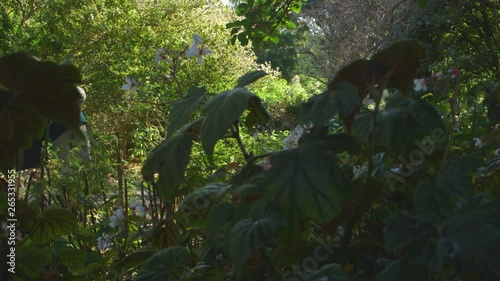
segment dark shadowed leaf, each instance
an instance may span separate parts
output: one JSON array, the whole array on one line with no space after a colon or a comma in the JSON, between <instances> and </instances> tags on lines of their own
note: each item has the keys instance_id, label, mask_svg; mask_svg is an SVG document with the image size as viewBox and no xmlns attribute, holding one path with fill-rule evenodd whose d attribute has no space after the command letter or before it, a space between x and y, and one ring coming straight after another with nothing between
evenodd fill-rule
<instances>
[{"instance_id":1,"label":"dark shadowed leaf","mask_svg":"<svg viewBox=\"0 0 500 281\"><path fill-rule=\"evenodd\" d=\"M129 254L123 258L115 262L112 267L118 274L122 274L127 272L130 270L138 267L145 263L154 253L154 251L150 250L144 250L146 251L142 251L134 252Z\"/></svg>"},{"instance_id":2,"label":"dark shadowed leaf","mask_svg":"<svg viewBox=\"0 0 500 281\"><path fill-rule=\"evenodd\" d=\"M182 271L181 267L189 262L190 258L189 252L184 248L180 246L173 246L157 253L148 259L136 277L135 281L159 281L178 280L182 275Z\"/></svg>"},{"instance_id":3,"label":"dark shadowed leaf","mask_svg":"<svg viewBox=\"0 0 500 281\"><path fill-rule=\"evenodd\" d=\"M340 214L341 210L340 204L342 199L346 198L350 192L349 183L335 162L334 158L323 150L319 150L312 147L307 146L296 149L288 150L272 155L271 160L273 167L267 172L265 181L266 187L265 196L268 198L274 198L283 209L287 218L293 218L297 217L304 220L311 220L317 223L326 223L336 216Z\"/></svg>"},{"instance_id":4,"label":"dark shadowed leaf","mask_svg":"<svg viewBox=\"0 0 500 281\"><path fill-rule=\"evenodd\" d=\"M35 224L31 229L31 239L37 244L43 244L51 240L59 237L66 234L71 233L76 231L77 227L77 222L74 214L69 211L62 209L48 209L39 214L38 220Z\"/></svg>"},{"instance_id":5,"label":"dark shadowed leaf","mask_svg":"<svg viewBox=\"0 0 500 281\"><path fill-rule=\"evenodd\" d=\"M68 247L61 249L57 250L57 254L59 255L61 261L72 274L76 275L80 275L84 273L86 269L87 254L84 250L73 248Z\"/></svg>"},{"instance_id":6,"label":"dark shadowed leaf","mask_svg":"<svg viewBox=\"0 0 500 281\"><path fill-rule=\"evenodd\" d=\"M188 90L187 95L173 103L172 108L170 112L169 120L170 124L168 128L168 136L172 135L188 121L188 119L198 107L200 103L206 95L206 90L204 87L198 88L200 87L191 86Z\"/></svg>"},{"instance_id":7,"label":"dark shadowed leaf","mask_svg":"<svg viewBox=\"0 0 500 281\"><path fill-rule=\"evenodd\" d=\"M409 88L416 76L417 72L421 65L421 61L425 58L426 50L423 44L416 40L410 40L406 41L400 41L382 50L373 56L371 60L379 62L388 67L390 74L387 84L387 88L395 88L404 93L408 92Z\"/></svg>"},{"instance_id":8,"label":"dark shadowed leaf","mask_svg":"<svg viewBox=\"0 0 500 281\"><path fill-rule=\"evenodd\" d=\"M194 224L206 223L206 218L209 214L211 209L222 200L225 196L230 187L227 183L212 183L204 187L196 189L185 197L180 204L178 214L187 222Z\"/></svg>"},{"instance_id":9,"label":"dark shadowed leaf","mask_svg":"<svg viewBox=\"0 0 500 281\"><path fill-rule=\"evenodd\" d=\"M307 124L312 123L316 126L322 126L328 122L337 113L333 98L330 92L326 92L309 98L307 102L303 103L300 109L299 117L302 122Z\"/></svg>"},{"instance_id":10,"label":"dark shadowed leaf","mask_svg":"<svg viewBox=\"0 0 500 281\"><path fill-rule=\"evenodd\" d=\"M401 281L403 276L405 281L429 281L434 280L430 277L432 276L426 266L422 264L415 264L410 258L404 257L393 262L381 273L377 275L376 281Z\"/></svg>"},{"instance_id":11,"label":"dark shadowed leaf","mask_svg":"<svg viewBox=\"0 0 500 281\"><path fill-rule=\"evenodd\" d=\"M209 158L212 159L214 147L218 140L224 137L229 128L239 119L242 114L249 105L251 99L255 99L260 100L260 98L254 94L243 88L235 88L234 90L226 91L215 96L207 102L202 109L202 113L205 114L201 127L201 137L203 149L207 153Z\"/></svg>"},{"instance_id":12,"label":"dark shadowed leaf","mask_svg":"<svg viewBox=\"0 0 500 281\"><path fill-rule=\"evenodd\" d=\"M229 241L228 248L230 257L234 260L237 269L241 269L248 257L267 242L273 239L278 228L284 225L284 221L282 217L273 205L266 201L262 201L255 204L250 218L244 219L235 224L229 235Z\"/></svg>"},{"instance_id":13,"label":"dark shadowed leaf","mask_svg":"<svg viewBox=\"0 0 500 281\"><path fill-rule=\"evenodd\" d=\"M196 123L192 122L175 134L170 136L153 150L148 156L143 165L141 172L145 180L150 181L154 181L154 175L158 173L159 175L156 183L159 194L166 202L172 202L176 192L183 177L190 156L192 144L192 138L187 134L188 128Z\"/></svg>"},{"instance_id":14,"label":"dark shadowed leaf","mask_svg":"<svg viewBox=\"0 0 500 281\"><path fill-rule=\"evenodd\" d=\"M46 265L48 265L51 260L51 253L49 249L45 249L39 248L33 245L24 245L16 248L15 257L16 267L30 278L35 279L39 277L41 273L44 269Z\"/></svg>"}]
</instances>

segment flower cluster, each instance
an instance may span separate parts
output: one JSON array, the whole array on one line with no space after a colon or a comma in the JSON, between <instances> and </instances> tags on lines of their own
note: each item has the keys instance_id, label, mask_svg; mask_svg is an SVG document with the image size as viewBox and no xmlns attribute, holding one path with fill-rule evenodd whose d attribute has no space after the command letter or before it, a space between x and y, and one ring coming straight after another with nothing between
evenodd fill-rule
<instances>
[{"instance_id":1,"label":"flower cluster","mask_svg":"<svg viewBox=\"0 0 500 281\"><path fill-rule=\"evenodd\" d=\"M435 81L443 79L446 75L439 71L440 72L434 72L431 76L430 78L423 77L423 78L418 79L414 79L414 90L417 92L421 91L426 92L428 88L428 85ZM452 67L448 69L448 74L452 79L456 79L457 78L461 75L460 72L457 67Z\"/></svg>"},{"instance_id":2,"label":"flower cluster","mask_svg":"<svg viewBox=\"0 0 500 281\"><path fill-rule=\"evenodd\" d=\"M109 234L105 233L103 233L102 236L97 238L97 246L100 251L104 251L111 247L113 245L113 241L111 236Z\"/></svg>"},{"instance_id":3,"label":"flower cluster","mask_svg":"<svg viewBox=\"0 0 500 281\"><path fill-rule=\"evenodd\" d=\"M135 92L137 88L137 81L133 78L127 78L129 77L125 78L126 83L122 86L122 89L127 91L128 90L132 90L130 91Z\"/></svg>"},{"instance_id":4,"label":"flower cluster","mask_svg":"<svg viewBox=\"0 0 500 281\"><path fill-rule=\"evenodd\" d=\"M307 125L300 125L295 128L284 140L284 144L283 149L285 150L297 148L300 139L303 135L305 133L309 133L309 130L314 126L311 124Z\"/></svg>"},{"instance_id":5,"label":"flower cluster","mask_svg":"<svg viewBox=\"0 0 500 281\"><path fill-rule=\"evenodd\" d=\"M125 219L126 211L125 211L121 208L119 208L115 210L114 214L110 217L110 221L109 226L113 228L116 227L121 226Z\"/></svg>"}]
</instances>

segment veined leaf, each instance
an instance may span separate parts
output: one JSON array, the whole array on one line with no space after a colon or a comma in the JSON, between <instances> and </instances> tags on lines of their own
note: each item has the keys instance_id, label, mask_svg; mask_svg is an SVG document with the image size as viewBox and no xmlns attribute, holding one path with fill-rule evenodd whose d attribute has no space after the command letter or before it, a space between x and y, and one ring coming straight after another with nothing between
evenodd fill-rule
<instances>
[{"instance_id":1,"label":"veined leaf","mask_svg":"<svg viewBox=\"0 0 500 281\"><path fill-rule=\"evenodd\" d=\"M57 250L57 254L59 255L61 262L65 265L69 272L75 275L80 275L84 273L86 268L86 264L87 254L84 250L73 248L68 247Z\"/></svg>"},{"instance_id":2,"label":"veined leaf","mask_svg":"<svg viewBox=\"0 0 500 281\"><path fill-rule=\"evenodd\" d=\"M77 222L74 214L67 210L61 209L48 209L39 214L38 220L35 224L31 229L31 239L37 244L43 244L51 240L59 237L66 234L74 232L77 230Z\"/></svg>"},{"instance_id":3,"label":"veined leaf","mask_svg":"<svg viewBox=\"0 0 500 281\"><path fill-rule=\"evenodd\" d=\"M197 224L198 223L203 223L210 212L211 208L216 204L220 202L225 195L229 188L229 185L224 183L212 183L204 187L195 190L191 193L186 196L184 200L180 203L179 208L179 215L184 219L189 222Z\"/></svg>"},{"instance_id":4,"label":"veined leaf","mask_svg":"<svg viewBox=\"0 0 500 281\"><path fill-rule=\"evenodd\" d=\"M120 260L116 261L113 265L112 268L117 272L120 274L126 273L128 271L144 264L148 258L149 259L154 253L155 252L150 250L146 250L144 251L140 251L131 253L126 256Z\"/></svg>"},{"instance_id":5,"label":"veined leaf","mask_svg":"<svg viewBox=\"0 0 500 281\"><path fill-rule=\"evenodd\" d=\"M161 197L168 202L172 202L173 199L181 181L184 176L184 173L189 160L192 144L192 139L187 133L190 127L202 120L197 118L197 120L185 126L175 134L169 137L154 149L148 156L142 167L141 172L145 180L152 181L154 180L154 174L158 173L157 188Z\"/></svg>"},{"instance_id":6,"label":"veined leaf","mask_svg":"<svg viewBox=\"0 0 500 281\"><path fill-rule=\"evenodd\" d=\"M23 245L23 246L16 248L16 266L25 274L30 278L35 279L39 277L41 273L44 269L46 265L48 265L51 260L51 253L49 249L39 248L33 245Z\"/></svg>"},{"instance_id":7,"label":"veined leaf","mask_svg":"<svg viewBox=\"0 0 500 281\"><path fill-rule=\"evenodd\" d=\"M326 223L341 213L341 200L345 198L350 193L349 183L345 178L332 157L323 150L314 149L314 147L307 147L284 151L271 156L271 162L273 166L267 173L265 181L265 185L266 191L265 196L268 198L275 198L284 211L287 218L293 218L296 216L303 220L311 220L317 223Z\"/></svg>"},{"instance_id":8,"label":"veined leaf","mask_svg":"<svg viewBox=\"0 0 500 281\"><path fill-rule=\"evenodd\" d=\"M187 95L173 103L172 108L170 112L170 116L169 120L170 124L168 128L168 136L174 134L178 129L182 127L195 110L206 95L206 90L204 87L198 88L200 87L191 86L188 90Z\"/></svg>"},{"instance_id":9,"label":"veined leaf","mask_svg":"<svg viewBox=\"0 0 500 281\"><path fill-rule=\"evenodd\" d=\"M254 211L250 218L244 219L238 222L232 229L229 235L229 242L228 246L229 254L234 261L237 269L241 269L248 257L267 242L273 239L276 232L279 227L283 226L284 222L282 217L273 207L269 202L261 201L255 205L253 209Z\"/></svg>"},{"instance_id":10,"label":"veined leaf","mask_svg":"<svg viewBox=\"0 0 500 281\"><path fill-rule=\"evenodd\" d=\"M212 159L214 147L218 140L224 137L229 128L237 121L248 106L251 99L255 99L260 101L260 98L254 94L243 88L235 88L235 89L218 94L206 103L202 109L202 113L205 114L201 127L201 134L202 146L210 159Z\"/></svg>"},{"instance_id":11,"label":"veined leaf","mask_svg":"<svg viewBox=\"0 0 500 281\"><path fill-rule=\"evenodd\" d=\"M182 275L182 271L180 267L186 264L190 259L189 252L184 248L180 246L173 246L155 254L148 259L136 277L135 281L159 281L178 280Z\"/></svg>"}]
</instances>

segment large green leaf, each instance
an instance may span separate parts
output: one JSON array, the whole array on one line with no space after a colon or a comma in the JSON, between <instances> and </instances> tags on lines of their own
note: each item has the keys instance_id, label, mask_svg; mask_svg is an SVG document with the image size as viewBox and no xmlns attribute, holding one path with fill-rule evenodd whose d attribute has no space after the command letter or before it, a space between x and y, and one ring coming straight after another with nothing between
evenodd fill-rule
<instances>
[{"instance_id":1,"label":"large green leaf","mask_svg":"<svg viewBox=\"0 0 500 281\"><path fill-rule=\"evenodd\" d=\"M135 281L159 281L178 280L182 275L182 270L179 268L189 262L190 258L189 252L184 248L180 246L173 246L155 254L148 259L136 277Z\"/></svg>"},{"instance_id":2,"label":"large green leaf","mask_svg":"<svg viewBox=\"0 0 500 281\"><path fill-rule=\"evenodd\" d=\"M422 213L431 213L439 215L449 215L455 207L457 201L462 198L467 198L472 196L473 186L471 173L482 164L481 160L472 156L462 156L457 159L444 162L440 168L435 181L424 183L419 186L416 191L414 197L414 202L417 212Z\"/></svg>"},{"instance_id":3,"label":"large green leaf","mask_svg":"<svg viewBox=\"0 0 500 281\"><path fill-rule=\"evenodd\" d=\"M297 149L289 150L278 153L271 156L271 162L273 166L267 173L265 181L266 190L265 194L267 198L275 198L280 205L284 210L287 217L292 218L297 217L304 220L311 220L317 223L326 223L341 213L341 200L345 198L349 193L349 182L345 179L344 175L338 167L333 157L324 151L314 148L314 146L305 146Z\"/></svg>"},{"instance_id":4,"label":"large green leaf","mask_svg":"<svg viewBox=\"0 0 500 281\"><path fill-rule=\"evenodd\" d=\"M16 248L15 257L15 265L25 274L30 278L35 279L40 276L40 274L44 269L46 265L48 265L51 260L51 253L49 249L45 249L39 248L33 245L27 245Z\"/></svg>"},{"instance_id":5,"label":"large green leaf","mask_svg":"<svg viewBox=\"0 0 500 281\"><path fill-rule=\"evenodd\" d=\"M87 254L84 250L73 248L66 247L61 249L57 250L57 254L59 255L61 262L65 265L69 272L75 275L80 275L84 273L86 269Z\"/></svg>"},{"instance_id":6,"label":"large green leaf","mask_svg":"<svg viewBox=\"0 0 500 281\"><path fill-rule=\"evenodd\" d=\"M327 123L329 119L333 118L337 111L335 106L333 97L330 92L325 92L318 95L312 97L307 100L307 102L303 103L300 109L299 117L302 122L307 124L312 123L316 126L322 126Z\"/></svg>"},{"instance_id":7,"label":"large green leaf","mask_svg":"<svg viewBox=\"0 0 500 281\"><path fill-rule=\"evenodd\" d=\"M175 134L170 136L152 151L148 156L143 165L141 172L145 180L152 181L154 180L154 174L158 173L159 175L157 182L156 181L158 191L161 197L168 202L172 202L178 189L180 183L184 175L185 170L189 160L192 144L192 139L187 133L188 128L196 123L196 121L185 126Z\"/></svg>"},{"instance_id":8,"label":"large green leaf","mask_svg":"<svg viewBox=\"0 0 500 281\"><path fill-rule=\"evenodd\" d=\"M250 108L250 112L248 114L245 119L245 126L250 129L256 125L265 125L269 120L271 118L266 108L260 99L250 99L249 104Z\"/></svg>"},{"instance_id":9,"label":"large green leaf","mask_svg":"<svg viewBox=\"0 0 500 281\"><path fill-rule=\"evenodd\" d=\"M77 229L77 222L74 214L67 210L61 209L47 209L40 214L37 221L31 229L30 234L31 239L37 244L43 244L53 239L69 233L75 232Z\"/></svg>"},{"instance_id":10,"label":"large green leaf","mask_svg":"<svg viewBox=\"0 0 500 281\"><path fill-rule=\"evenodd\" d=\"M150 250L143 250L145 251L140 251L131 253L126 256L123 258L115 262L112 267L119 275L125 273L130 270L138 267L144 264L154 253L154 251Z\"/></svg>"},{"instance_id":11,"label":"large green leaf","mask_svg":"<svg viewBox=\"0 0 500 281\"><path fill-rule=\"evenodd\" d=\"M388 251L393 252L400 250L404 250L408 252L413 252L413 253L421 251L424 247L433 241L438 235L438 230L435 226L441 221L437 217L433 216L423 216L413 217L409 215L400 213L396 213L387 220L386 227L384 233L384 239L385 247Z\"/></svg>"},{"instance_id":12,"label":"large green leaf","mask_svg":"<svg viewBox=\"0 0 500 281\"><path fill-rule=\"evenodd\" d=\"M187 222L193 224L197 224L206 222L206 218L215 204L218 204L225 196L230 187L227 183L211 183L204 187L196 189L185 197L182 201L179 206L179 210L178 214Z\"/></svg>"},{"instance_id":13,"label":"large green leaf","mask_svg":"<svg viewBox=\"0 0 500 281\"><path fill-rule=\"evenodd\" d=\"M210 159L212 159L214 147L218 140L224 137L229 128L236 122L237 122L242 114L249 105L250 100L254 99L260 101L260 98L254 94L243 88L235 88L235 89L218 94L206 103L202 109L202 113L205 114L201 127L201 134L202 146Z\"/></svg>"},{"instance_id":14,"label":"large green leaf","mask_svg":"<svg viewBox=\"0 0 500 281\"><path fill-rule=\"evenodd\" d=\"M497 229L489 225L483 221L471 216L458 216L447 221L442 231L442 236L446 237L452 241L454 246L452 250L455 256L463 261L462 269L466 274L472 272L479 272L482 280L500 280L500 259L497 258L500 256L500 234Z\"/></svg>"},{"instance_id":15,"label":"large green leaf","mask_svg":"<svg viewBox=\"0 0 500 281\"><path fill-rule=\"evenodd\" d=\"M275 234L279 227L283 226L284 222L282 217L272 204L266 201L262 201L253 206L254 211L249 218L239 221L232 229L229 234L228 249L230 257L234 260L235 265L237 269L241 269L248 257L261 247L274 238Z\"/></svg>"},{"instance_id":16,"label":"large green leaf","mask_svg":"<svg viewBox=\"0 0 500 281\"><path fill-rule=\"evenodd\" d=\"M199 87L191 86L188 90L187 95L173 103L172 108L170 112L169 119L168 136L173 134L186 123L188 119L193 113L197 108L202 100L206 97L206 89L203 87Z\"/></svg>"},{"instance_id":17,"label":"large green leaf","mask_svg":"<svg viewBox=\"0 0 500 281\"><path fill-rule=\"evenodd\" d=\"M476 219L485 221L488 224L494 227L500 231L500 202L497 200L491 200L487 198L485 194L481 194L466 200L461 200L457 205L456 214L464 216L465 215L476 218Z\"/></svg>"},{"instance_id":18,"label":"large green leaf","mask_svg":"<svg viewBox=\"0 0 500 281\"><path fill-rule=\"evenodd\" d=\"M235 215L235 207L231 203L227 202L222 202L214 207L208 216L206 226L206 231L213 237L215 241L219 241L218 237L221 237L221 234L225 232L228 224L232 221Z\"/></svg>"},{"instance_id":19,"label":"large green leaf","mask_svg":"<svg viewBox=\"0 0 500 281\"><path fill-rule=\"evenodd\" d=\"M267 74L265 71L259 70L257 71L250 72L238 78L236 87L245 87L250 84L261 78Z\"/></svg>"},{"instance_id":20,"label":"large green leaf","mask_svg":"<svg viewBox=\"0 0 500 281\"><path fill-rule=\"evenodd\" d=\"M372 60L382 63L389 68L390 75L387 84L387 88L395 88L404 93L407 93L413 80L416 77L417 71L421 66L421 61L425 58L426 52L425 45L416 40L399 41L380 51L372 57Z\"/></svg>"}]
</instances>

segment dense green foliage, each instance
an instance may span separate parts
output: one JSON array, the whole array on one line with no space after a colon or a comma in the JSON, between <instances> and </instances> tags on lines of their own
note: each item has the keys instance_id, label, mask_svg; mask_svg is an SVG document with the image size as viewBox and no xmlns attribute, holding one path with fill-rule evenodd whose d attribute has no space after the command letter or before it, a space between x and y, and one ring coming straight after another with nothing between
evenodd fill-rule
<instances>
[{"instance_id":1,"label":"dense green foliage","mask_svg":"<svg viewBox=\"0 0 500 281\"><path fill-rule=\"evenodd\" d=\"M0 4L0 167L9 189L0 190L0 219L16 217L15 231L2 227L0 237L7 253L15 252L15 276L4 270L6 254L0 257L7 280L374 280L500 280L500 171L500 92L499 61L500 7L491 1L385 1L380 9L390 17L407 13L407 17L390 27L380 21L381 34L372 37L374 30L352 30L329 14L312 13L320 7L341 13L335 1L266 0L236 1L233 8L216 1L160 1L57 0L51 1L5 1ZM90 163L65 163L53 156L37 170L13 173L14 161L20 150L42 135L48 120L60 121L79 133L77 84L89 93L83 108L88 115L93 158ZM376 41L373 49L361 51L355 47L323 53L340 32L350 33L347 42ZM348 15L360 2L342 2ZM342 66L337 67L334 54L341 54ZM61 171L62 164L72 169L69 175ZM329 27L348 28L333 32Z\"/></svg>"}]
</instances>

